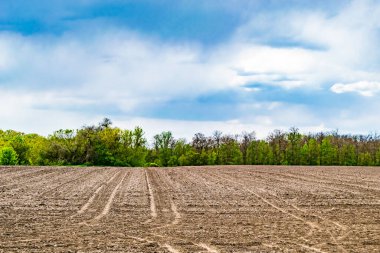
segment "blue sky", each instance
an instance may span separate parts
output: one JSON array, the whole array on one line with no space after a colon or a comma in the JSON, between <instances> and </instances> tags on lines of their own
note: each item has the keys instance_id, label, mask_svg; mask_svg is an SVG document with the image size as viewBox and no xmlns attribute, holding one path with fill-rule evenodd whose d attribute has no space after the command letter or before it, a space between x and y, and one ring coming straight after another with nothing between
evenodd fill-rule
<instances>
[{"instance_id":1,"label":"blue sky","mask_svg":"<svg viewBox=\"0 0 380 253\"><path fill-rule=\"evenodd\" d=\"M193 134L200 131L210 135L215 129L227 133L238 133L242 131L255 131L258 137L265 137L267 133L276 129L287 129L295 125L305 132L336 130L346 133L372 133L379 130L380 117L380 2L373 0L348 1L266 0L195 1L187 0L134 0L75 0L38 1L4 0L0 2L0 97L3 105L0 109L0 129L13 129L47 135L60 128L78 128L85 124L97 123L104 117L110 117L118 127L129 128L139 125L145 129L148 137L163 130L172 130L176 136L190 139Z\"/></svg>"}]
</instances>

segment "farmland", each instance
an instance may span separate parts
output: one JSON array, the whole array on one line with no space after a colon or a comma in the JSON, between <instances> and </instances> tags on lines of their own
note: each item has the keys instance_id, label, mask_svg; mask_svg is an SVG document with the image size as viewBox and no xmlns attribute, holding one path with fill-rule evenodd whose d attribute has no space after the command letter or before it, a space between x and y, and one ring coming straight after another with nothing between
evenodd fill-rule
<instances>
[{"instance_id":1,"label":"farmland","mask_svg":"<svg viewBox=\"0 0 380 253\"><path fill-rule=\"evenodd\" d=\"M380 252L380 168L368 167L297 167L265 166L215 166L209 167L141 168L91 167L78 168L62 167L0 167L0 252L215 252Z\"/></svg>"}]
</instances>

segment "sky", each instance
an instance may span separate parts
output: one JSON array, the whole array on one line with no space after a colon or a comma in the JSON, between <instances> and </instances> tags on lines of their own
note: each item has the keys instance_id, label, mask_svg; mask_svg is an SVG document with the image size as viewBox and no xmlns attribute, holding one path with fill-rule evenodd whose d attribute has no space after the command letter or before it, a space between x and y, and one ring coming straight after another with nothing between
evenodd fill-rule
<instances>
[{"instance_id":1,"label":"sky","mask_svg":"<svg viewBox=\"0 0 380 253\"><path fill-rule=\"evenodd\" d=\"M47 135L58 129L76 129L85 125L96 124L106 117L110 118L116 126L126 129L142 126L148 138L162 131L171 130L176 138L184 137L190 140L197 131L209 135L216 129L228 134L255 131L259 139L276 129L286 130L296 126L302 133L337 130L341 133L362 134L379 132L380 122L380 1L372 0L287 0L206 0L202 1L192 0L54 0L1 0L0 8L0 128Z\"/></svg>"}]
</instances>

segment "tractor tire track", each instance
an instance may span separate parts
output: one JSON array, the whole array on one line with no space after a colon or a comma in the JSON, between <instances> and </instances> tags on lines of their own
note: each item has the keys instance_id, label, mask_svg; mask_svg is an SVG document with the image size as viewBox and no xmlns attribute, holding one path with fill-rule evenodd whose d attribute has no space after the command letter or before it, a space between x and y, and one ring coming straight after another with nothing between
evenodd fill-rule
<instances>
[{"instance_id":1,"label":"tractor tire track","mask_svg":"<svg viewBox=\"0 0 380 253\"><path fill-rule=\"evenodd\" d=\"M120 173L116 171L114 175L108 180L97 188L93 194L88 200L81 208L82 209L78 210L77 214L73 215L72 217L76 216L74 215L82 214L87 210L94 201L95 199L104 188L105 187L111 183L119 174Z\"/></svg>"},{"instance_id":2,"label":"tractor tire track","mask_svg":"<svg viewBox=\"0 0 380 253\"><path fill-rule=\"evenodd\" d=\"M61 183L55 187L46 191L42 192L40 195L40 197L44 197L48 195L49 193L56 192L57 190L62 188L73 183L74 182L79 181L83 181L83 179L92 175L95 174L99 173L102 170L100 169L93 169L95 170L86 171L86 173L84 173L84 175L79 176L74 178L74 179L69 178L69 179Z\"/></svg>"},{"instance_id":3,"label":"tractor tire track","mask_svg":"<svg viewBox=\"0 0 380 253\"><path fill-rule=\"evenodd\" d=\"M209 177L210 178L216 178L222 181L226 181L242 188L239 188L252 194L257 198L271 207L276 210L287 215L288 216L293 218L296 220L300 221L306 225L306 226L310 227L311 231L322 231L323 229L318 223L311 221L308 220L304 218L300 215L294 214L294 211L292 212L282 207L271 200L263 196L256 191L258 191L264 194L268 193L262 189L258 188L255 190L250 189L246 185L228 177L215 174L215 173L210 174L206 173Z\"/></svg>"},{"instance_id":4,"label":"tractor tire track","mask_svg":"<svg viewBox=\"0 0 380 253\"><path fill-rule=\"evenodd\" d=\"M380 170L373 168L357 172L356 168L313 168L237 166L211 166L206 167L150 168L40 168L38 172L31 168L22 168L12 175L16 180L10 181L2 180L7 184L13 184L12 189L0 194L0 252L106 252L206 252L210 253L221 252L372 252L378 252L379 211L380 196L377 191L365 190L355 187L341 185L339 174L352 175L352 183L377 188L376 182L366 183L370 179L380 178ZM326 176L331 175L330 183L318 183L314 174ZM10 172L5 172L0 170L0 177ZM149 217L150 223L143 224ZM19 178L18 173L24 174Z\"/></svg>"},{"instance_id":5,"label":"tractor tire track","mask_svg":"<svg viewBox=\"0 0 380 253\"><path fill-rule=\"evenodd\" d=\"M91 225L95 224L109 213L115 198L124 180L128 176L128 171L117 170L107 181L98 187L87 201L71 218L77 218L71 221L76 223L74 224L85 225Z\"/></svg>"},{"instance_id":6,"label":"tractor tire track","mask_svg":"<svg viewBox=\"0 0 380 253\"><path fill-rule=\"evenodd\" d=\"M149 196L150 207L151 213L151 217L154 219L158 218L157 217L157 209L155 201L155 199L152 186L150 179L148 175L148 169L146 169L145 172L145 178L148 190Z\"/></svg>"},{"instance_id":7,"label":"tractor tire track","mask_svg":"<svg viewBox=\"0 0 380 253\"><path fill-rule=\"evenodd\" d=\"M204 243L200 243L196 245L198 245L198 246L206 250L208 251L206 252L213 253L220 253L220 251L213 247Z\"/></svg>"},{"instance_id":8,"label":"tractor tire track","mask_svg":"<svg viewBox=\"0 0 380 253\"><path fill-rule=\"evenodd\" d=\"M93 202L98 195L100 191L104 188L105 185L100 185L102 186L98 187L94 193L88 200L81 208L77 213L77 214L81 214L85 212Z\"/></svg>"},{"instance_id":9,"label":"tractor tire track","mask_svg":"<svg viewBox=\"0 0 380 253\"><path fill-rule=\"evenodd\" d=\"M112 205L116 195L122 184L127 175L127 172L126 172L119 183L116 186L111 193L111 194L103 210L99 215L94 218L94 220L99 220L101 219L109 213L111 209Z\"/></svg>"},{"instance_id":10,"label":"tractor tire track","mask_svg":"<svg viewBox=\"0 0 380 253\"><path fill-rule=\"evenodd\" d=\"M177 225L179 223L182 216L181 215L174 200L174 193L171 180L167 175L167 173L161 173L157 171L153 171L152 175L154 176L154 183L156 187L158 196L159 196L161 205L159 209L162 214L161 216L165 216L167 213L167 211L170 211L171 221L166 216L164 220L160 219L164 224L154 228L157 229L161 229L166 228Z\"/></svg>"},{"instance_id":11,"label":"tractor tire track","mask_svg":"<svg viewBox=\"0 0 380 253\"><path fill-rule=\"evenodd\" d=\"M281 198L274 194L269 191L265 191L265 193L277 199L281 202L283 202L287 205L294 209L303 213L306 215L310 215L320 220L330 224L338 228L343 231L347 231L348 227L339 223L340 222L333 221L329 219L313 213L312 214L294 204L290 203L282 198ZM272 182L269 183L267 179L266 181L265 178L260 178L261 182L259 183L261 183L268 186L268 188L271 187ZM277 186L276 188L284 189L285 192L287 188L284 186L279 185L281 184L276 184ZM243 177L238 179L242 181L245 183L250 183L252 182L248 181ZM295 183L291 181L281 181L287 183L287 185L291 185ZM223 174L231 178L233 178L230 174L222 173ZM336 188L326 187L329 189L333 190ZM307 187L312 187L309 185L304 185ZM280 173L272 173L275 174L282 174ZM286 174L283 175L286 176ZM273 178L270 179L273 180Z\"/></svg>"},{"instance_id":12,"label":"tractor tire track","mask_svg":"<svg viewBox=\"0 0 380 253\"><path fill-rule=\"evenodd\" d=\"M21 176L21 180L22 179L26 176L26 180L20 181L22 180L16 181L18 182L10 183L5 185L1 185L0 188L3 191L10 191L8 190L16 191L29 186L35 182L39 183L40 182L46 178L52 175L59 175L63 173L59 170L55 170L51 169L52 170L41 170L32 174L31 178L27 175L25 176ZM18 178L14 179L17 180L17 179Z\"/></svg>"},{"instance_id":13,"label":"tractor tire track","mask_svg":"<svg viewBox=\"0 0 380 253\"><path fill-rule=\"evenodd\" d=\"M237 181L229 177L224 174L226 176L217 175L213 174L212 176L228 181L232 183L241 186L245 190L251 193L261 200L269 205L273 208L279 211L292 217L297 220L301 221L307 225L312 229L310 232L317 230L321 232L323 231L329 235L332 240L337 246L341 252L347 252L338 242L337 238L332 234L330 230L318 221L311 221L304 218L302 214L294 214L296 210L309 216L313 216L318 219L321 219L325 221L329 221L329 220L319 216L312 214L308 213L292 204L291 204L284 200L280 199L276 196L258 187L257 190L263 193L268 194L281 202L285 203L285 204L294 209L292 212L286 209L281 207L271 200L264 197L255 191L252 190L246 186L246 184ZM346 232L347 228L340 224L335 222L332 223L332 224L339 227L344 232ZM318 250L320 249L315 249Z\"/></svg>"},{"instance_id":14,"label":"tractor tire track","mask_svg":"<svg viewBox=\"0 0 380 253\"><path fill-rule=\"evenodd\" d=\"M347 182L343 182L338 180L326 180L326 178L320 176L314 175L312 175L312 178L304 176L296 175L292 173L282 173L276 172L260 171L256 171L256 172L273 175L278 175L278 176L291 178L297 180L301 180L305 182L309 182L314 183L321 185L322 184L328 186L323 186L327 189L332 189L339 190L344 192L348 192L354 194L363 194L363 192L380 191L380 188L369 187L353 184Z\"/></svg>"}]
</instances>

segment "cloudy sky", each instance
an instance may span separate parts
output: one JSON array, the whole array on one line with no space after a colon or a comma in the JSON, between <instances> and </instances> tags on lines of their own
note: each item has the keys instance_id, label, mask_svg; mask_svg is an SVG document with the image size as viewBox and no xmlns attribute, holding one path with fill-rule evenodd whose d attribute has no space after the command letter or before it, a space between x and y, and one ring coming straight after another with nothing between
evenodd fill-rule
<instances>
[{"instance_id":1,"label":"cloudy sky","mask_svg":"<svg viewBox=\"0 0 380 253\"><path fill-rule=\"evenodd\" d=\"M350 1L346 0L228 0L224 1L212 0L54 0L1 0L0 8L0 129L10 129L47 135L60 128L78 128L86 124L95 124L105 117L111 118L115 125L124 128L143 127L149 136L164 130L170 130L178 137L190 138L196 132L211 134L215 129L226 133L238 133L242 131L255 131L260 138L275 129L287 129L296 125L302 132L337 130L343 133L374 133L380 128L380 2L367 0Z\"/></svg>"}]
</instances>

